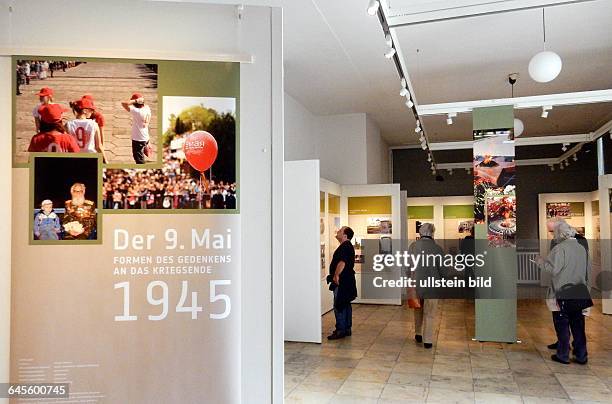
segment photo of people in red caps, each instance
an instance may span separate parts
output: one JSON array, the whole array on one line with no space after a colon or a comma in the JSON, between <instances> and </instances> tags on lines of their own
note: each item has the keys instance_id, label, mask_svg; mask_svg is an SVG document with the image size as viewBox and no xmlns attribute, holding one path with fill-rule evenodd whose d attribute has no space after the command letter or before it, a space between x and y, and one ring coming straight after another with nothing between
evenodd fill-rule
<instances>
[{"instance_id":1,"label":"photo of people in red caps","mask_svg":"<svg viewBox=\"0 0 612 404\"><path fill-rule=\"evenodd\" d=\"M52 60L15 60L16 93L14 164L26 164L29 160L29 152L56 152L60 153L75 152L100 154L105 164L159 164L157 152L158 137L157 118L157 65L98 61Z\"/></svg>"}]
</instances>

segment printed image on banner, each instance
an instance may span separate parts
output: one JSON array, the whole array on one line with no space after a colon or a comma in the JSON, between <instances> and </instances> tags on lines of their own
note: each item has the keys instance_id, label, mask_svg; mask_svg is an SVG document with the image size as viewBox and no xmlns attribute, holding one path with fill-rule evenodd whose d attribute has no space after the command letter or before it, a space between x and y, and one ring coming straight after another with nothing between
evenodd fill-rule
<instances>
[{"instance_id":1,"label":"printed image on banner","mask_svg":"<svg viewBox=\"0 0 612 404\"><path fill-rule=\"evenodd\" d=\"M515 245L516 225L516 206L515 183L516 168L514 154L514 142L513 131L508 129L500 129L496 130L474 130L474 157L473 161L475 206L474 207L474 223L479 224L486 224L487 238L491 246L502 247Z\"/></svg>"},{"instance_id":2,"label":"printed image on banner","mask_svg":"<svg viewBox=\"0 0 612 404\"><path fill-rule=\"evenodd\" d=\"M28 164L29 152L100 153L106 163L144 163L158 162L157 150L158 66L154 63L133 63L104 60L65 59L57 58L24 58L15 59L16 90L14 132L14 164Z\"/></svg>"},{"instance_id":3,"label":"printed image on banner","mask_svg":"<svg viewBox=\"0 0 612 404\"><path fill-rule=\"evenodd\" d=\"M241 345L241 218L239 213L240 63L24 56L14 56L12 208L11 337L10 382L15 383L68 383L67 403L240 402Z\"/></svg>"},{"instance_id":4,"label":"printed image on banner","mask_svg":"<svg viewBox=\"0 0 612 404\"><path fill-rule=\"evenodd\" d=\"M164 96L163 101L162 167L145 169L136 168L104 169L104 208L117 210L126 209L222 209L237 210L236 147L236 99L216 97L186 97Z\"/></svg>"}]
</instances>

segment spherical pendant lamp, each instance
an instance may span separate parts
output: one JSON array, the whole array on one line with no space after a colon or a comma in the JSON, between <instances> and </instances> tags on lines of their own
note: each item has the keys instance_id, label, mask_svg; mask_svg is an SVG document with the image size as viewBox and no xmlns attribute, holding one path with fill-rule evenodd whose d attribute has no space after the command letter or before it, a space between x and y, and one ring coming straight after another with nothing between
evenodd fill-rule
<instances>
[{"instance_id":1,"label":"spherical pendant lamp","mask_svg":"<svg viewBox=\"0 0 612 404\"><path fill-rule=\"evenodd\" d=\"M514 118L514 137L516 138L522 135L522 134L524 130L524 126L523 122L519 119L518 118Z\"/></svg>"},{"instance_id":2,"label":"spherical pendant lamp","mask_svg":"<svg viewBox=\"0 0 612 404\"><path fill-rule=\"evenodd\" d=\"M533 56L529 63L528 69L530 77L536 82L545 83L552 81L560 74L562 67L562 61L559 55L551 51L542 51Z\"/></svg>"},{"instance_id":3,"label":"spherical pendant lamp","mask_svg":"<svg viewBox=\"0 0 612 404\"><path fill-rule=\"evenodd\" d=\"M546 50L546 31L545 8L542 8L542 26L544 50L533 56L530 61L528 67L528 71L531 78L536 82L545 83L552 81L560 74L562 67L562 61L559 55L554 52Z\"/></svg>"}]
</instances>

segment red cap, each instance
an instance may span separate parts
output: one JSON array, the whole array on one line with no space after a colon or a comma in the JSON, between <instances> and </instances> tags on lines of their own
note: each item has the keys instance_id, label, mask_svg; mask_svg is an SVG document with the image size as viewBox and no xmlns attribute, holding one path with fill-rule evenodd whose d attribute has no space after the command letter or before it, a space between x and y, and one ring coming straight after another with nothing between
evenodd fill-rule
<instances>
[{"instance_id":1,"label":"red cap","mask_svg":"<svg viewBox=\"0 0 612 404\"><path fill-rule=\"evenodd\" d=\"M68 110L59 104L46 104L39 107L38 112L40 116L42 121L46 123L52 123L56 122L61 121L62 115L63 112L67 112Z\"/></svg>"},{"instance_id":2,"label":"red cap","mask_svg":"<svg viewBox=\"0 0 612 404\"><path fill-rule=\"evenodd\" d=\"M94 97L90 94L86 94L81 97L83 99L87 99L91 101L92 102L94 102Z\"/></svg>"},{"instance_id":3,"label":"red cap","mask_svg":"<svg viewBox=\"0 0 612 404\"><path fill-rule=\"evenodd\" d=\"M36 94L39 96L53 96L54 93L52 89L48 87L44 87Z\"/></svg>"},{"instance_id":4,"label":"red cap","mask_svg":"<svg viewBox=\"0 0 612 404\"><path fill-rule=\"evenodd\" d=\"M86 98L84 97L79 100L75 101L74 104L77 108L82 110L85 109L95 110L95 107L93 102L90 98Z\"/></svg>"},{"instance_id":5,"label":"red cap","mask_svg":"<svg viewBox=\"0 0 612 404\"><path fill-rule=\"evenodd\" d=\"M134 93L131 97L131 100L135 100L141 98L143 98L142 94L138 93Z\"/></svg>"}]
</instances>

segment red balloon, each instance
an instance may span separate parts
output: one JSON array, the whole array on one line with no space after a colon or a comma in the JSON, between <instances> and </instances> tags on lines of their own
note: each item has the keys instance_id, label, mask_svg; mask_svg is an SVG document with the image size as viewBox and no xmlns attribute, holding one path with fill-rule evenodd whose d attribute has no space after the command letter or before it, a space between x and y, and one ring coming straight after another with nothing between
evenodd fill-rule
<instances>
[{"instance_id":1,"label":"red balloon","mask_svg":"<svg viewBox=\"0 0 612 404\"><path fill-rule=\"evenodd\" d=\"M216 141L212 135L205 131L195 131L187 136L183 146L184 153L188 161L192 167L201 172L205 171L211 167L215 161L218 153L218 146Z\"/></svg>"}]
</instances>

